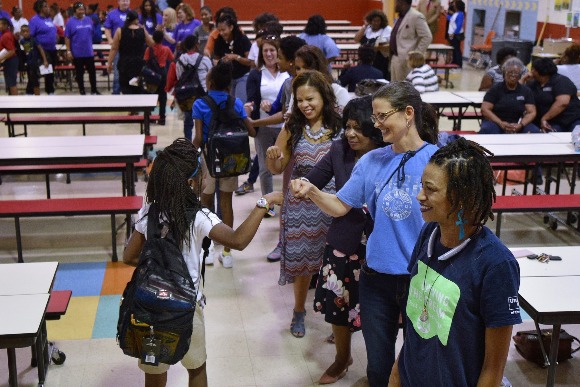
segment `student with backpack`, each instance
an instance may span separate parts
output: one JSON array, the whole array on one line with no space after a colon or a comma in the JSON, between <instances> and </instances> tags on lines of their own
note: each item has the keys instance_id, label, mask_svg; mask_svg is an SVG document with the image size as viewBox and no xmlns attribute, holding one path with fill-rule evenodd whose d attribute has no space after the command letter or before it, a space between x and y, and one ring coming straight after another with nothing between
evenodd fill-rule
<instances>
[{"instance_id":1,"label":"student with backpack","mask_svg":"<svg viewBox=\"0 0 580 387\"><path fill-rule=\"evenodd\" d=\"M183 53L170 67L165 90L169 92L174 88L175 101L184 115L184 137L191 140L194 122L191 114L193 103L196 99L206 94L207 90L206 80L208 72L212 67L212 63L209 58L198 52L197 48L198 46L197 38L193 35L189 35L181 42Z\"/></svg>"},{"instance_id":2,"label":"student with backpack","mask_svg":"<svg viewBox=\"0 0 580 387\"><path fill-rule=\"evenodd\" d=\"M145 61L149 64L149 68L153 69L156 72L161 75L161 83L157 90L159 106L159 115L160 117L156 124L165 125L166 117L167 94L164 88L166 82L168 65L174 60L173 54L169 48L163 45L163 41L164 35L162 31L154 31L153 36L154 45L146 49L144 57Z\"/></svg>"},{"instance_id":3,"label":"student with backpack","mask_svg":"<svg viewBox=\"0 0 580 387\"><path fill-rule=\"evenodd\" d=\"M214 128L210 126L217 121L213 115L221 113L209 105L215 104L221 108L230 107L234 110L232 114L232 124L242 122L249 135L253 137L257 134L251 125L240 99L232 97L229 94L232 82L232 67L230 62L219 62L216 66L211 69L208 76L208 96L195 101L193 105L192 116L195 121L195 129L196 133L192 143L196 146L208 149L207 145L212 139L210 132L214 133ZM219 205L224 223L232 228L234 219L232 204L232 195L238 184L237 175L215 179L208 166L208 162L213 162L213 156L209 161L204 152L204 177L206 184L201 196L202 204L207 207L213 208L213 200L217 180L220 190ZM225 268L233 268L233 260L230 252L230 248L224 245L224 249L218 258ZM247 157L246 164L249 168L249 143L245 149ZM247 169L242 173L247 173Z\"/></svg>"},{"instance_id":4,"label":"student with backpack","mask_svg":"<svg viewBox=\"0 0 580 387\"><path fill-rule=\"evenodd\" d=\"M235 230L222 223L218 217L200 203L198 195L202 185L201 155L198 149L187 139L179 138L158 154L152 168L146 192L146 202L139 213L139 220L123 254L123 262L136 267L140 261L145 261L146 257L140 255L147 239L148 231L148 214L153 203L159 214L159 219L181 248L182 255L197 292L197 304L189 349L181 361L189 372L189 386L207 386L205 335L203 308L205 301L200 283L203 271L203 259L200 254L203 239L208 237L226 246L241 250L245 248L253 238L270 203L280 205L283 199L281 192L273 192L260 199L245 221ZM139 366L145 373L145 386L166 386L168 365L160 362L157 366L147 364L140 361Z\"/></svg>"}]
</instances>

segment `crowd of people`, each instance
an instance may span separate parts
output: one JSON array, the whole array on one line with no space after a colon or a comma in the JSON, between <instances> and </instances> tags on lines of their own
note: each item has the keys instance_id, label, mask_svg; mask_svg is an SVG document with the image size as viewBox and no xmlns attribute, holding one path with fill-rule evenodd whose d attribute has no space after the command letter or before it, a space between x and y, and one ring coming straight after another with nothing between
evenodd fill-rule
<instances>
[{"instance_id":1,"label":"crowd of people","mask_svg":"<svg viewBox=\"0 0 580 387\"><path fill-rule=\"evenodd\" d=\"M370 11L358 33L360 64L347 69L335 83L330 65L339 55L338 47L327 34L323 16L311 15L302 35L282 37L283 27L276 16L265 12L254 19L256 38L253 42L241 31L235 9L202 7L198 15L186 2L159 9L160 2L145 0L136 8L129 0L122 0L102 18L97 6L75 2L65 23L45 0L34 2L35 15L26 26L19 10L12 21L0 16L0 45L9 53L2 60L9 93L16 94L16 45L19 38L29 64L27 94L39 94L39 78L34 66L57 64L58 27L62 27L67 60L73 62L80 94L85 94L84 71L89 72L90 94L97 94L93 48L101 23L111 48L106 69L114 74L113 93L134 94L144 92L139 80L143 66L153 60L164 73L159 87L160 125L165 124L167 97L190 65L195 67L203 89L216 105L233 100L233 109L255 141L256 154L249 180L238 186L238 177L211 178L202 149L207 140L213 113L207 99L200 98L182 109L183 136L158 154L152 168L146 192L146 201L124 254L124 262L135 265L147 234L147 213L151 203L156 203L178 237L185 260L199 292L192 344L182 363L188 370L191 385L207 386L202 285L202 239L207 236L214 241L204 264L213 264L214 248L224 268L235 266L231 249L245 249L265 216L276 216L275 205L280 206L280 234L276 249L267 255L268 262L280 262L279 285L292 284L294 297L289 333L298 339L307 335L306 311L320 312L331 326L336 358L320 378L319 384L331 384L344 377L352 363L351 335L362 330L367 352L367 375L370 386L403 385L500 385L513 325L521 322L517 306L519 268L512 254L486 226L495 196L493 174L486 149L463 138L438 149L438 117L432 106L422 102L420 93L438 90L437 76L426 62L425 54L436 30L441 7L439 1L420 2L419 11L411 7L411 0L396 0L397 19L391 29L383 11ZM499 51L497 68L492 68L482 79L481 90L487 90L482 107L483 121L480 133L508 133L570 130L580 123L580 105L575 84L549 59L535 60L529 72L512 51ZM259 177L262 195L254 211L234 230L233 195L250 192ZM447 32L459 67L465 3L459 0L453 4ZM371 96L354 99L348 91L368 74L391 81ZM148 386L165 386L169 365L151 366L139 363ZM577 44L566 54L563 66L578 65ZM405 340L400 354L395 353L395 344L402 323ZM54 94L54 74L44 75L46 93ZM283 174L282 192L274 192L273 175ZM313 306L305 305L310 287L316 287ZM499 306L497 299L512 300Z\"/></svg>"}]
</instances>

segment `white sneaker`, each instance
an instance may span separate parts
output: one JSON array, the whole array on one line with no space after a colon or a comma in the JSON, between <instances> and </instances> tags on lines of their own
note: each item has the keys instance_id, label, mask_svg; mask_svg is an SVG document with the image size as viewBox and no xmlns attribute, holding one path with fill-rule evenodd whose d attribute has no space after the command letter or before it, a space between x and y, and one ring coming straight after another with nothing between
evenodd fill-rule
<instances>
[{"instance_id":1,"label":"white sneaker","mask_svg":"<svg viewBox=\"0 0 580 387\"><path fill-rule=\"evenodd\" d=\"M208 255L205 260L205 264L208 265L213 265L214 263L214 253L215 255L214 248L214 242L212 241L209 247L208 252L209 252ZM202 253L203 255L203 251L202 249Z\"/></svg>"},{"instance_id":2,"label":"white sneaker","mask_svg":"<svg viewBox=\"0 0 580 387\"><path fill-rule=\"evenodd\" d=\"M226 252L224 251L219 255L218 259L222 264L224 268L232 268L233 266L233 258L231 254L231 252Z\"/></svg>"}]
</instances>

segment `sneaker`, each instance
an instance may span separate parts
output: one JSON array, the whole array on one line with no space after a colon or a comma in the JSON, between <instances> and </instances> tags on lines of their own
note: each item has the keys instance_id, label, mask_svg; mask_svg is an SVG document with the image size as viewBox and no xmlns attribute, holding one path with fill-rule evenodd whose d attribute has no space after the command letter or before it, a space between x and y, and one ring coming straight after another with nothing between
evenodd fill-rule
<instances>
[{"instance_id":1,"label":"sneaker","mask_svg":"<svg viewBox=\"0 0 580 387\"><path fill-rule=\"evenodd\" d=\"M254 192L254 185L246 181L235 190L234 193L237 195L243 195L247 193L251 193Z\"/></svg>"},{"instance_id":2,"label":"sneaker","mask_svg":"<svg viewBox=\"0 0 580 387\"><path fill-rule=\"evenodd\" d=\"M219 256L218 258L219 260L222 264L224 268L232 268L233 266L233 258L231 254L231 252L227 252L223 251Z\"/></svg>"},{"instance_id":3,"label":"sneaker","mask_svg":"<svg viewBox=\"0 0 580 387\"><path fill-rule=\"evenodd\" d=\"M264 216L266 218L276 217L276 213L274 207L270 207Z\"/></svg>"},{"instance_id":4,"label":"sneaker","mask_svg":"<svg viewBox=\"0 0 580 387\"><path fill-rule=\"evenodd\" d=\"M214 242L212 241L209 247L208 251L208 255L205 260L205 264L208 265L213 265L214 263L214 257L215 251L214 246ZM202 249L202 253L203 255L203 251Z\"/></svg>"},{"instance_id":5,"label":"sneaker","mask_svg":"<svg viewBox=\"0 0 580 387\"><path fill-rule=\"evenodd\" d=\"M166 120L164 116L163 118L159 118L156 122L156 124L161 125L166 125Z\"/></svg>"},{"instance_id":6,"label":"sneaker","mask_svg":"<svg viewBox=\"0 0 580 387\"><path fill-rule=\"evenodd\" d=\"M281 257L281 249L282 247L280 242L278 242L278 244L273 251L268 254L267 257L267 261L270 262L275 262L280 261Z\"/></svg>"},{"instance_id":7,"label":"sneaker","mask_svg":"<svg viewBox=\"0 0 580 387\"><path fill-rule=\"evenodd\" d=\"M95 91L91 92L91 95L100 95L102 94L98 91Z\"/></svg>"},{"instance_id":8,"label":"sneaker","mask_svg":"<svg viewBox=\"0 0 580 387\"><path fill-rule=\"evenodd\" d=\"M86 94L85 90L81 90L79 91L80 95L86 95Z\"/></svg>"}]
</instances>

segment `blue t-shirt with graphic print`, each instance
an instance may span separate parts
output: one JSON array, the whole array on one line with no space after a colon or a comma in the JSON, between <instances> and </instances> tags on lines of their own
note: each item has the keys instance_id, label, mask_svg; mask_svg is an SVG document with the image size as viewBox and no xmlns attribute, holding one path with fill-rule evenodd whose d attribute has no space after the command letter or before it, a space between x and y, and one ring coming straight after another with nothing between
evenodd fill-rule
<instances>
[{"instance_id":1,"label":"blue t-shirt with graphic print","mask_svg":"<svg viewBox=\"0 0 580 387\"><path fill-rule=\"evenodd\" d=\"M374 220L374 229L367 242L367 254L366 258L368 267L381 273L396 275L409 274L408 267L412 251L424 222L420 210L420 206L416 198L421 188L421 179L423 171L430 158L438 149L435 145L427 144L411 158L397 171L405 153L397 153L393 151L392 146L376 149L364 155L355 166L349 180L336 195L343 202L351 207L360 208L366 203L370 213ZM386 184L391 175L391 180ZM404 181L398 182L404 177Z\"/></svg>"},{"instance_id":2,"label":"blue t-shirt with graphic print","mask_svg":"<svg viewBox=\"0 0 580 387\"><path fill-rule=\"evenodd\" d=\"M513 255L487 227L482 228L463 249L444 260L437 259L450 250L439 243L440 235L437 223L427 223L423 229L415 247L409 268L411 276L407 306L406 335L399 359L399 371L402 386L476 386L480 375L485 354L485 329L503 327L521 323L518 295L520 280L519 266ZM431 259L428 254L430 238L436 228ZM420 318L426 305L427 318Z\"/></svg>"}]
</instances>

